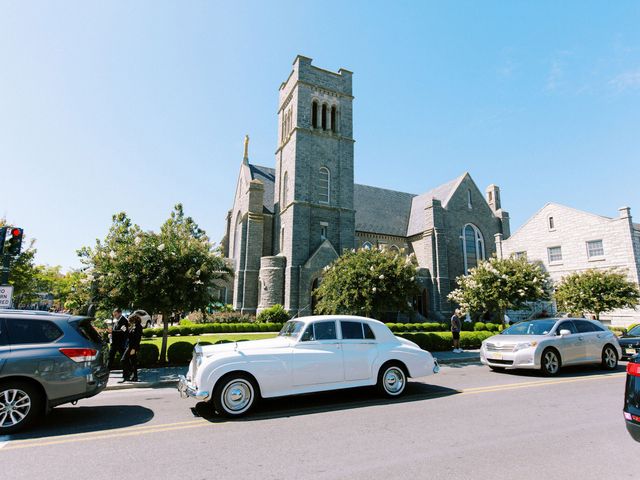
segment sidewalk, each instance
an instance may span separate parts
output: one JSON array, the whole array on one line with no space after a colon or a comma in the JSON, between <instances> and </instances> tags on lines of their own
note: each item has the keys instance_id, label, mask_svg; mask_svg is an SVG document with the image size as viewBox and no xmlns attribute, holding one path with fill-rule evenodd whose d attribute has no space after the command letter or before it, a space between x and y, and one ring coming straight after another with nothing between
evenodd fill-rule
<instances>
[{"instance_id":1,"label":"sidewalk","mask_svg":"<svg viewBox=\"0 0 640 480\"><path fill-rule=\"evenodd\" d=\"M136 388L155 388L176 386L179 375L186 375L188 367L186 365L175 367L141 368L138 372L139 382L122 382L122 370L113 370L110 375L106 390L118 390ZM437 359L440 365L479 362L479 350L466 350L461 353L453 353L452 351L440 352L433 352L434 357Z\"/></svg>"}]
</instances>

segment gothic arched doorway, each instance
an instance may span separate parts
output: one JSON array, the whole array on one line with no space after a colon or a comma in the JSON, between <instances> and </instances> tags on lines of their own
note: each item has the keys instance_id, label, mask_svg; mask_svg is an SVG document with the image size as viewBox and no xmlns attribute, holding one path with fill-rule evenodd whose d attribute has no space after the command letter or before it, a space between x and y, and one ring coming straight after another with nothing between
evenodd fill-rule
<instances>
[{"instance_id":1,"label":"gothic arched doorway","mask_svg":"<svg viewBox=\"0 0 640 480\"><path fill-rule=\"evenodd\" d=\"M428 299L428 292L426 288L423 288L419 294L415 297L414 302L414 307L417 313L425 317L428 317L429 304Z\"/></svg>"}]
</instances>

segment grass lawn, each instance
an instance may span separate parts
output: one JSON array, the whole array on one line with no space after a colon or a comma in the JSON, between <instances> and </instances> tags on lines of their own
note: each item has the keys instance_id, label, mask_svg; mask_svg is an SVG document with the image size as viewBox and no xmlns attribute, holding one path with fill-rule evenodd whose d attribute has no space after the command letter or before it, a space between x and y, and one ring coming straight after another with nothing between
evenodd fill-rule
<instances>
[{"instance_id":1,"label":"grass lawn","mask_svg":"<svg viewBox=\"0 0 640 480\"><path fill-rule=\"evenodd\" d=\"M217 334L203 334L198 336L194 335L190 336L172 336L168 337L167 347L176 342L186 341L195 344L198 339L202 342L207 342L214 343L222 339L231 341L244 340L254 340L270 338L277 336L277 332L267 332L263 333L249 333L227 334L223 333ZM161 348L162 338L155 337L157 338L143 338L141 343L151 343L156 344L159 349Z\"/></svg>"}]
</instances>

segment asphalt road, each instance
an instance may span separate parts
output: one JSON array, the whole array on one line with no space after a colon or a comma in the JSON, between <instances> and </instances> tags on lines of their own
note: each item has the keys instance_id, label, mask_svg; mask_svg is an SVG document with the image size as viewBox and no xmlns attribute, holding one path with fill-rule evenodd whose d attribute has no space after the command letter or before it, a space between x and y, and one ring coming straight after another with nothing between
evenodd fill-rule
<instances>
[{"instance_id":1,"label":"asphalt road","mask_svg":"<svg viewBox=\"0 0 640 480\"><path fill-rule=\"evenodd\" d=\"M410 382L406 396L396 401L381 400L371 388L267 400L249 418L228 422L213 416L205 404L180 399L175 389L140 389L106 392L72 406L57 407L39 427L12 437L0 437L0 473L7 479L35 478L148 479L182 478L195 479L384 479L407 478L434 479L636 479L640 478L639 447L626 433L621 411L624 387L624 364L616 372L607 374L593 367L569 369L558 378L548 379L535 373L495 373L479 365L444 367L440 374Z\"/></svg>"}]
</instances>

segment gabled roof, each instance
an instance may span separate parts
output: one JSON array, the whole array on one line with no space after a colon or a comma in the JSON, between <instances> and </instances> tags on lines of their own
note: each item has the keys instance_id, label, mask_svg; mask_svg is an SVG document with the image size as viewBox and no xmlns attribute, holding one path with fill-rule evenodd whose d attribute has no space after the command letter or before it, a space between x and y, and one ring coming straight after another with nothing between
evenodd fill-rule
<instances>
[{"instance_id":1,"label":"gabled roof","mask_svg":"<svg viewBox=\"0 0 640 480\"><path fill-rule=\"evenodd\" d=\"M263 206L267 213L274 213L275 183L275 169L267 167L252 164L248 164L251 177L251 180L258 179L264 184L264 191Z\"/></svg>"},{"instance_id":2,"label":"gabled roof","mask_svg":"<svg viewBox=\"0 0 640 480\"><path fill-rule=\"evenodd\" d=\"M411 209L411 202L415 195L366 185L354 184L354 197L355 223L357 231L376 233L404 237L406 233Z\"/></svg>"},{"instance_id":3,"label":"gabled roof","mask_svg":"<svg viewBox=\"0 0 640 480\"><path fill-rule=\"evenodd\" d=\"M406 236L412 236L423 232L427 229L426 220L424 214L424 210L427 205L431 203L432 199L436 199L441 201L444 208L447 203L461 182L469 174L466 173L423 194L414 197L411 204L409 225L408 226Z\"/></svg>"}]
</instances>

